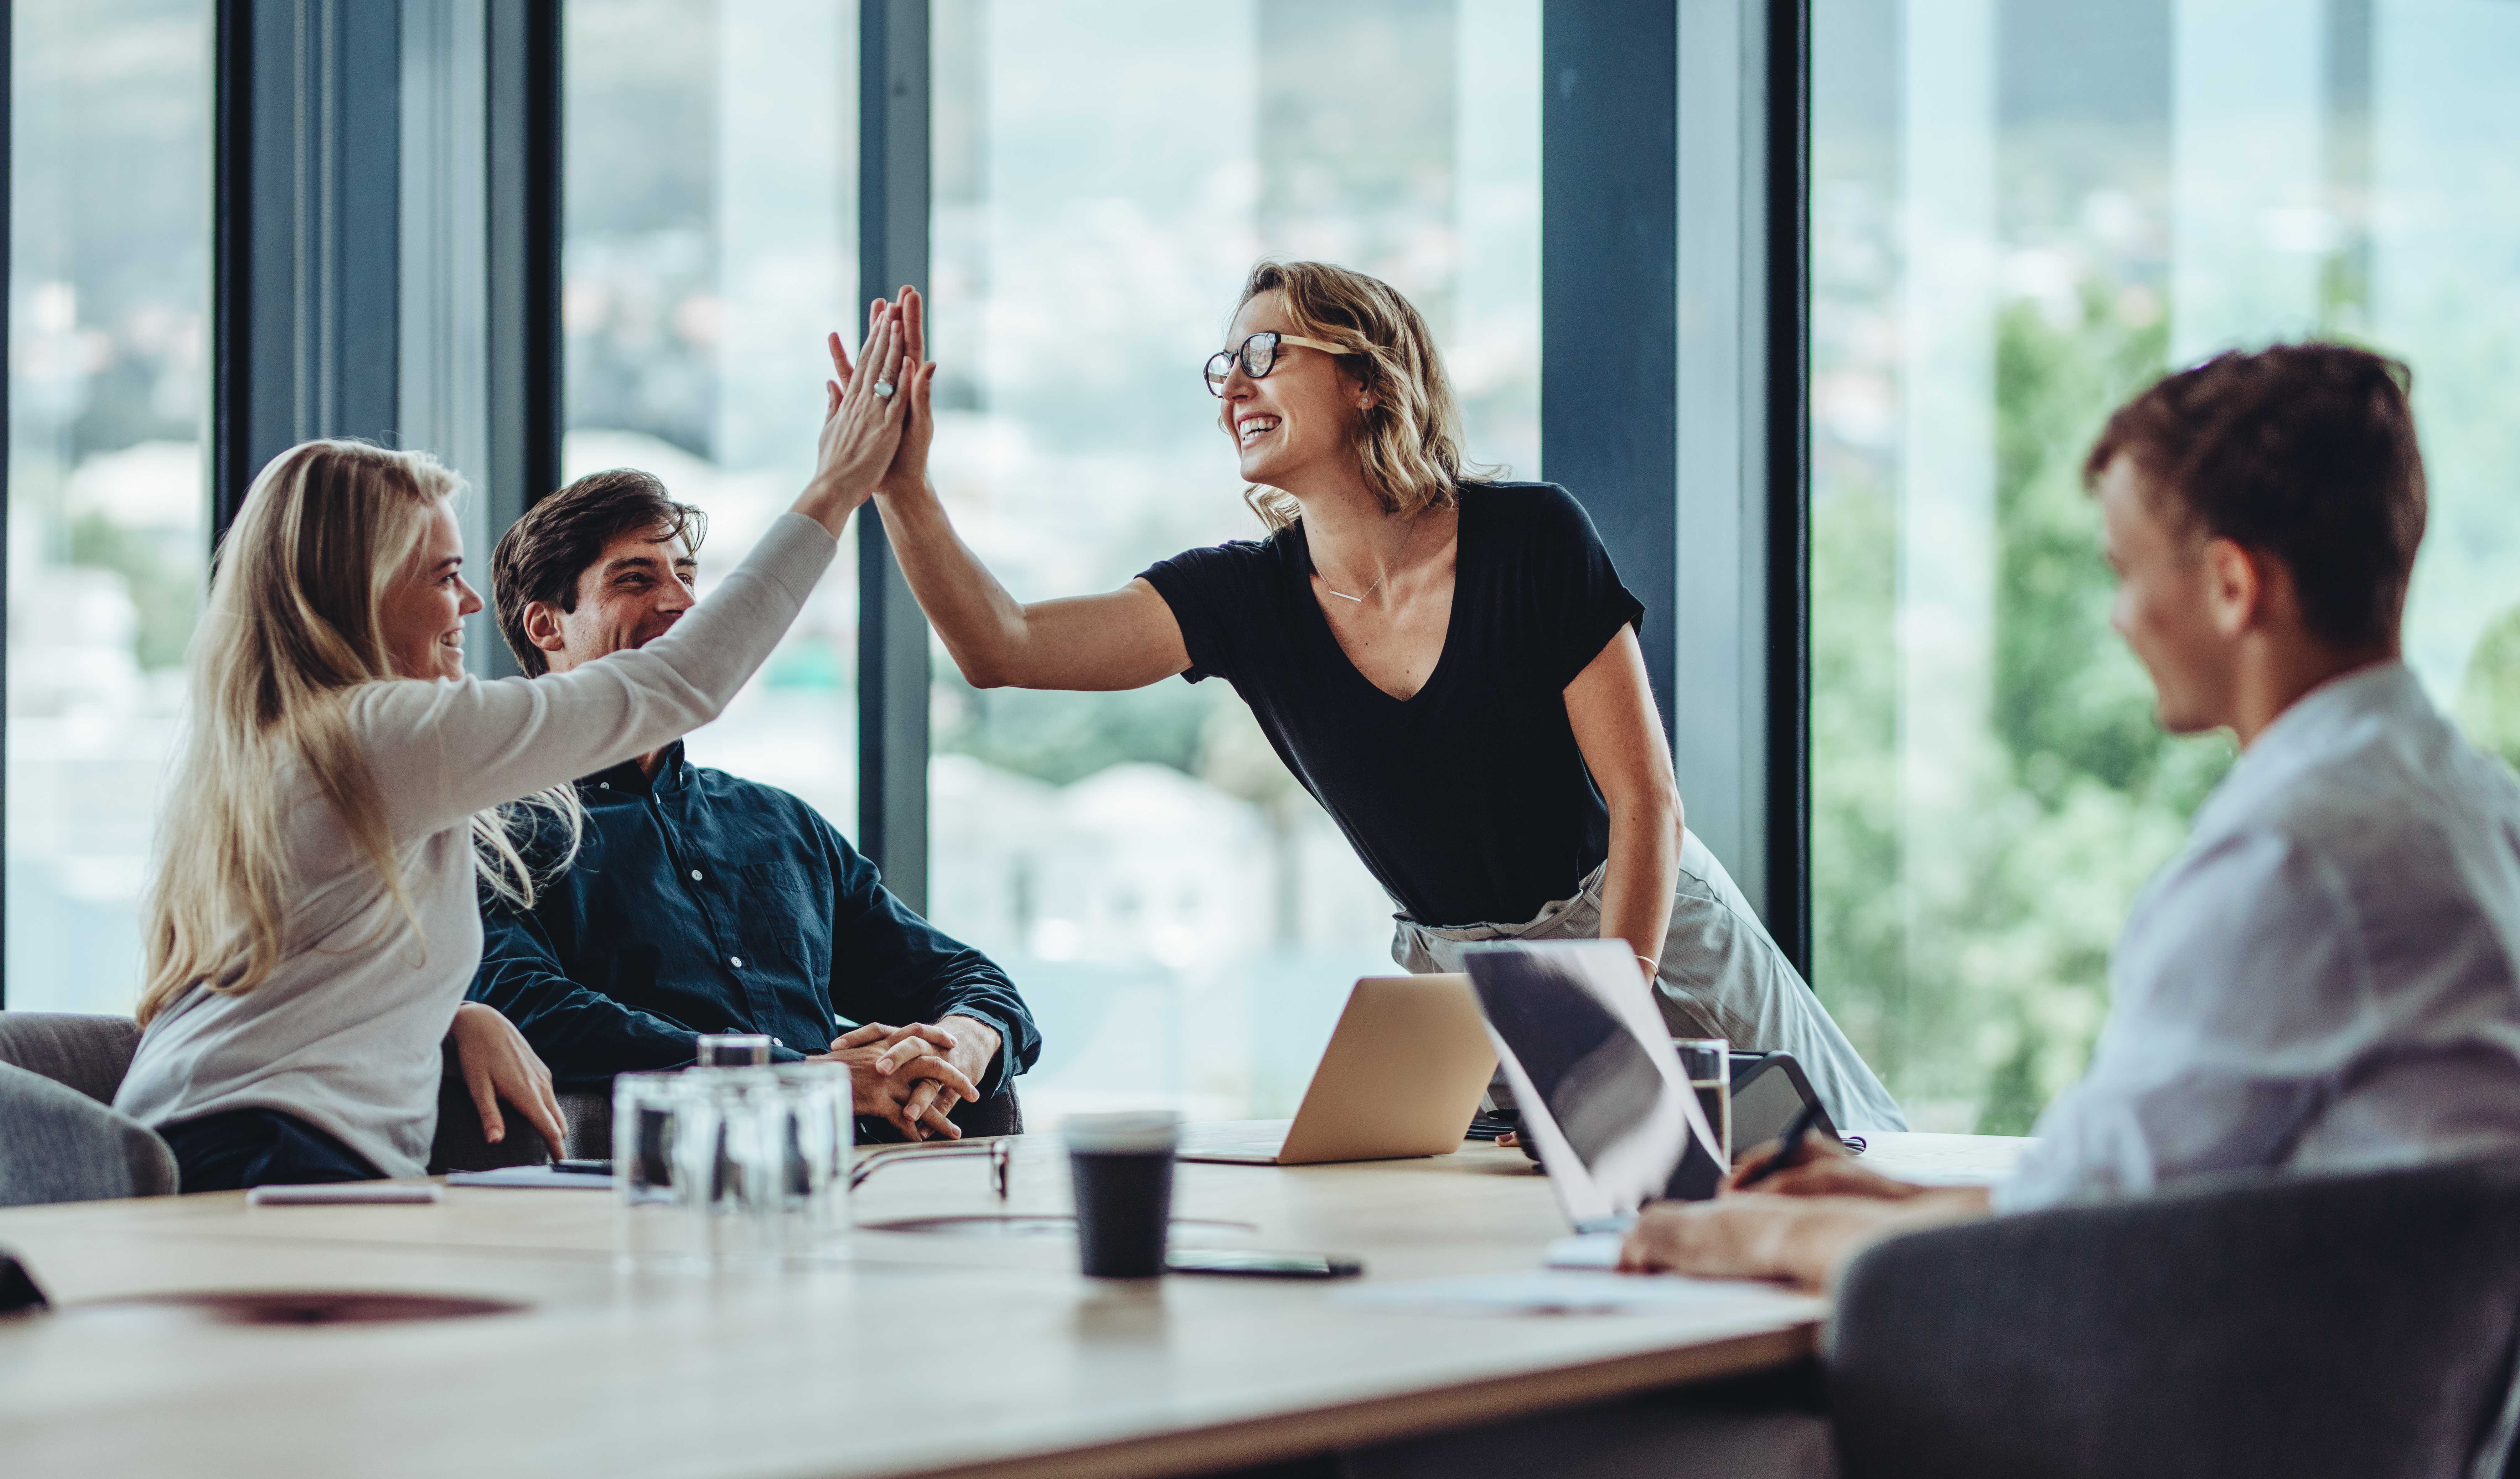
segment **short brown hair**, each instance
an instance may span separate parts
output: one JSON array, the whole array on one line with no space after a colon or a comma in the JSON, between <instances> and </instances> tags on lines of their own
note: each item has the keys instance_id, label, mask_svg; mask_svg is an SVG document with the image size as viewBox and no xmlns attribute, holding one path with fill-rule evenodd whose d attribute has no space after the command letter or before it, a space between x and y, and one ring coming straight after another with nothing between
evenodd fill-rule
<instances>
[{"instance_id":1,"label":"short brown hair","mask_svg":"<svg viewBox=\"0 0 2520 1479\"><path fill-rule=\"evenodd\" d=\"M2280 560L2292 576L2311 635L2342 647L2396 641L2426 515L2425 477L2408 399L2411 372L2400 361L2337 343L2302 343L2251 353L2229 352L2160 380L2114 413L2084 462L2085 482L2094 485L2118 456L2130 457L2153 500L2175 499L2176 509L2155 504L2154 513Z\"/></svg>"},{"instance_id":2,"label":"short brown hair","mask_svg":"<svg viewBox=\"0 0 2520 1479\"><path fill-rule=\"evenodd\" d=\"M1298 333L1345 347L1337 362L1372 398L1358 427L1356 448L1367 485L1388 515L1413 515L1428 507L1450 508L1458 501L1458 484L1464 474L1461 414L1429 327L1406 296L1375 277L1327 263L1263 261L1249 274L1236 311L1265 292L1279 292ZM1254 485L1246 490L1245 501L1272 530L1291 525L1301 509L1283 490Z\"/></svg>"},{"instance_id":3,"label":"short brown hair","mask_svg":"<svg viewBox=\"0 0 2520 1479\"><path fill-rule=\"evenodd\" d=\"M695 556L706 534L706 516L699 509L671 499L661 479L641 470L617 469L587 474L536 503L499 538L492 556L493 602L502 636L524 674L538 678L549 670L548 656L528 639L524 627L524 608L539 600L568 612L575 609L580 577L613 540L633 531L653 530L658 541L678 539Z\"/></svg>"}]
</instances>

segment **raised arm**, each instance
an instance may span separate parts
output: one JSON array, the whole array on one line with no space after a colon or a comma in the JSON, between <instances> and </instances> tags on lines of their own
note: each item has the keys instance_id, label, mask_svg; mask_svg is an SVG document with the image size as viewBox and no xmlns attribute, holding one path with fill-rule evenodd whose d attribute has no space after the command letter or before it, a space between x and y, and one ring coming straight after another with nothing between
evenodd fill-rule
<instances>
[{"instance_id":1,"label":"raised arm","mask_svg":"<svg viewBox=\"0 0 2520 1479\"><path fill-rule=\"evenodd\" d=\"M371 763L395 835L406 839L434 832L485 808L499 805L654 748L716 717L777 645L833 557L836 536L894 457L902 419L899 399L876 396L870 383L830 395L815 471L792 507L706 600L646 647L619 650L566 672L531 679L387 682L369 685L353 694L346 717ZM896 313L880 310L864 350L869 362L899 375L900 328Z\"/></svg>"},{"instance_id":2,"label":"raised arm","mask_svg":"<svg viewBox=\"0 0 2520 1479\"><path fill-rule=\"evenodd\" d=\"M1115 592L1026 604L1014 600L960 538L933 489L922 480L915 490L878 493L877 506L911 589L967 680L974 686L1086 691L1136 690L1179 673L1191 665L1184 640L1171 608L1143 578Z\"/></svg>"},{"instance_id":3,"label":"raised arm","mask_svg":"<svg viewBox=\"0 0 2520 1479\"><path fill-rule=\"evenodd\" d=\"M905 289L901 303L909 362L920 367L905 387L910 408L899 450L876 494L878 513L913 593L967 680L976 687L1103 691L1142 688L1188 669L1189 655L1173 610L1146 581L1137 579L1115 592L1026 604L1014 600L959 536L924 472L934 427L931 395L935 366L923 362L923 304L917 291ZM835 334L828 341L835 370L834 392L856 390L850 363Z\"/></svg>"}]
</instances>

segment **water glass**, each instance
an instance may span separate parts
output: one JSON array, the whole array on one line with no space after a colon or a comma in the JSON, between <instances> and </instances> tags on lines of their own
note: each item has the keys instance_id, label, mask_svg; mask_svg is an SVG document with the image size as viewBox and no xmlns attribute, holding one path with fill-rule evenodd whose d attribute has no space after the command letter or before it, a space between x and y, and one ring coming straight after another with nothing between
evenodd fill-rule
<instances>
[{"instance_id":1,"label":"water glass","mask_svg":"<svg viewBox=\"0 0 2520 1479\"><path fill-rule=\"evenodd\" d=\"M1730 1100L1730 1043L1723 1039L1678 1039L1673 1042L1685 1073L1716 1140L1720 1164L1730 1167L1732 1157L1732 1120Z\"/></svg>"},{"instance_id":2,"label":"water glass","mask_svg":"<svg viewBox=\"0 0 2520 1479\"><path fill-rule=\"evenodd\" d=\"M684 1075L692 1087L680 1112L681 1130L675 1143L673 1173L686 1200L699 1216L704 1251L711 1260L771 1256L782 1250L787 1141L785 1113L775 1071L753 1067L694 1067Z\"/></svg>"},{"instance_id":3,"label":"water glass","mask_svg":"<svg viewBox=\"0 0 2520 1479\"><path fill-rule=\"evenodd\" d=\"M632 1262L681 1262L701 1258L705 1250L693 1180L683 1173L687 1143L695 1132L696 1082L683 1070L624 1073L614 1078L612 1118L615 1201L615 1249Z\"/></svg>"},{"instance_id":4,"label":"water glass","mask_svg":"<svg viewBox=\"0 0 2520 1479\"><path fill-rule=\"evenodd\" d=\"M782 1142L781 1198L782 1241L791 1248L808 1247L845 1234L849 1227L848 1209L855 1116L852 1086L847 1065L834 1062L795 1062L774 1067Z\"/></svg>"},{"instance_id":5,"label":"water glass","mask_svg":"<svg viewBox=\"0 0 2520 1479\"><path fill-rule=\"evenodd\" d=\"M853 1114L849 1070L837 1063L796 1063L770 1067L708 1067L619 1075L615 1081L614 1148L619 1247L631 1259L703 1266L808 1251L845 1232Z\"/></svg>"}]
</instances>

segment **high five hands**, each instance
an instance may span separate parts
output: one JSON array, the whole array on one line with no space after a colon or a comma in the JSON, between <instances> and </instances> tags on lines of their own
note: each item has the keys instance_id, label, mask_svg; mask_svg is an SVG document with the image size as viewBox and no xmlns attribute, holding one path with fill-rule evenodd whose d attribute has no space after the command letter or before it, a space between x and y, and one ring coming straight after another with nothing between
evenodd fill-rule
<instances>
[{"instance_id":1,"label":"high five hands","mask_svg":"<svg viewBox=\"0 0 2520 1479\"><path fill-rule=\"evenodd\" d=\"M907 367L918 363L913 349L905 359L906 334L900 307L879 300L871 311L869 333L857 363L873 372L850 382L844 372L841 381L827 382L827 410L819 440L816 470L792 511L818 520L837 538L851 514L870 497L894 463L902 442L911 386L902 383ZM835 364L847 365L835 335L831 336Z\"/></svg>"},{"instance_id":2,"label":"high five hands","mask_svg":"<svg viewBox=\"0 0 2520 1479\"><path fill-rule=\"evenodd\" d=\"M871 326L888 315L901 325L900 361L906 381L896 381L897 398L907 402L906 418L894 456L876 491L882 494L917 489L923 481L934 429L930 392L937 366L923 358L923 297L915 288L904 286L895 300L877 299L870 307ZM875 363L862 353L857 366L853 366L836 332L827 336L835 378L827 382L827 391L834 406L854 389L857 368Z\"/></svg>"}]
</instances>

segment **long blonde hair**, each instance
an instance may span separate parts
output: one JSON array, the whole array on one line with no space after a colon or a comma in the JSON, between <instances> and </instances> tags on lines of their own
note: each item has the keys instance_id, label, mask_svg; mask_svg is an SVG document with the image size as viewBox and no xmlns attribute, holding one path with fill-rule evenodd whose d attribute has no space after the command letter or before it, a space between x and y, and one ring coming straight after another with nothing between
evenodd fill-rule
<instances>
[{"instance_id":1,"label":"long blonde hair","mask_svg":"<svg viewBox=\"0 0 2520 1479\"><path fill-rule=\"evenodd\" d=\"M137 1014L144 1025L198 981L229 993L261 985L282 961L286 918L298 877L287 847L284 774L293 765L317 785L384 884L408 927L419 933L375 777L346 724L344 702L359 685L396 680L381 620L381 600L419 553L437 504L460 491L460 479L426 453L392 451L353 440L299 443L272 460L256 477L216 554L207 605L187 652L190 718L157 830L155 874L146 902L146 979ZM482 872L498 894L530 908L536 881L513 837L524 805L557 811L568 837L560 867L575 852L583 816L566 785L472 818L472 832Z\"/></svg>"},{"instance_id":2,"label":"long blonde hair","mask_svg":"<svg viewBox=\"0 0 2520 1479\"><path fill-rule=\"evenodd\" d=\"M1253 269L1237 303L1237 311L1264 292L1279 292L1297 334L1343 346L1337 363L1372 397L1355 431L1355 447L1366 483L1387 515L1410 515L1430 507L1453 508L1463 476L1501 477L1505 469L1464 467L1461 413L1430 330L1408 297L1377 278L1328 263L1264 261ZM1243 494L1249 507L1272 531L1292 525L1301 512L1297 500L1282 489L1251 484Z\"/></svg>"}]
</instances>

